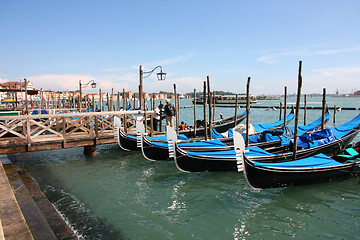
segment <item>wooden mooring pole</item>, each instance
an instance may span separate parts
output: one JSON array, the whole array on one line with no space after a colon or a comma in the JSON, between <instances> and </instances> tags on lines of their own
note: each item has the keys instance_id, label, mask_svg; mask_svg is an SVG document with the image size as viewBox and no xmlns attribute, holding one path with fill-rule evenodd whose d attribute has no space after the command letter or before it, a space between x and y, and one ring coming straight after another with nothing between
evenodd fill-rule
<instances>
[{"instance_id":1,"label":"wooden mooring pole","mask_svg":"<svg viewBox=\"0 0 360 240\"><path fill-rule=\"evenodd\" d=\"M299 112L300 102L302 83L302 78L301 74L302 66L302 61L299 61L298 81L297 97L295 115L295 120L294 137L294 141L293 152L294 160L296 160L297 148L297 142L298 128Z\"/></svg>"},{"instance_id":2,"label":"wooden mooring pole","mask_svg":"<svg viewBox=\"0 0 360 240\"><path fill-rule=\"evenodd\" d=\"M321 129L323 130L325 127L325 116L326 100L326 88L323 88L323 93L322 108L322 118Z\"/></svg>"},{"instance_id":3,"label":"wooden mooring pole","mask_svg":"<svg viewBox=\"0 0 360 240\"><path fill-rule=\"evenodd\" d=\"M203 90L203 105L204 121L205 136L205 140L209 139L208 138L208 132L207 117L207 113L206 108L207 104L206 91L206 81L204 81Z\"/></svg>"},{"instance_id":4,"label":"wooden mooring pole","mask_svg":"<svg viewBox=\"0 0 360 240\"><path fill-rule=\"evenodd\" d=\"M234 129L237 125L237 116L238 102L238 94L236 94L235 97L236 97L235 104L235 111L234 116L235 114L234 125Z\"/></svg>"},{"instance_id":5,"label":"wooden mooring pole","mask_svg":"<svg viewBox=\"0 0 360 240\"><path fill-rule=\"evenodd\" d=\"M210 88L210 79L208 75L207 77L207 92L209 104L209 139L212 139L212 124L213 120L212 117L212 100Z\"/></svg>"},{"instance_id":6,"label":"wooden mooring pole","mask_svg":"<svg viewBox=\"0 0 360 240\"><path fill-rule=\"evenodd\" d=\"M102 96L101 87L99 90L99 104L100 112L102 112Z\"/></svg>"},{"instance_id":7,"label":"wooden mooring pole","mask_svg":"<svg viewBox=\"0 0 360 240\"><path fill-rule=\"evenodd\" d=\"M212 92L212 98L213 110L212 114L213 112L212 117L213 121L215 121L215 109L216 111L215 107L216 108L215 104L216 106L215 101L215 91Z\"/></svg>"},{"instance_id":8,"label":"wooden mooring pole","mask_svg":"<svg viewBox=\"0 0 360 240\"><path fill-rule=\"evenodd\" d=\"M174 90L175 102L176 116L175 114L176 121L175 125L177 134L179 133L179 115L178 102L178 98L176 88L176 84L173 84Z\"/></svg>"},{"instance_id":9,"label":"wooden mooring pole","mask_svg":"<svg viewBox=\"0 0 360 240\"><path fill-rule=\"evenodd\" d=\"M286 125L286 119L287 105L287 86L285 86L284 89L284 128Z\"/></svg>"},{"instance_id":10,"label":"wooden mooring pole","mask_svg":"<svg viewBox=\"0 0 360 240\"><path fill-rule=\"evenodd\" d=\"M250 77L248 77L247 83L247 87L246 93L247 97L246 102L246 139L245 143L246 147L249 147L249 135L250 111L250 92L249 94L250 88Z\"/></svg>"},{"instance_id":11,"label":"wooden mooring pole","mask_svg":"<svg viewBox=\"0 0 360 240\"><path fill-rule=\"evenodd\" d=\"M194 89L194 137L196 137L196 130L197 126L196 117L196 89Z\"/></svg>"},{"instance_id":12,"label":"wooden mooring pole","mask_svg":"<svg viewBox=\"0 0 360 240\"><path fill-rule=\"evenodd\" d=\"M307 102L307 98L305 94L304 97L304 125L306 125L306 116Z\"/></svg>"}]
</instances>

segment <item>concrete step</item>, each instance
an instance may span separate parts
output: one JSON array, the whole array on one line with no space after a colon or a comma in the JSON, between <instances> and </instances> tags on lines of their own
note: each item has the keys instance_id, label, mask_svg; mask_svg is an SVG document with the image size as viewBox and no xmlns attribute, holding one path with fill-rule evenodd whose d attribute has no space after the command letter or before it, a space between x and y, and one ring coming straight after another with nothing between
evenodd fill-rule
<instances>
[{"instance_id":1,"label":"concrete step","mask_svg":"<svg viewBox=\"0 0 360 240\"><path fill-rule=\"evenodd\" d=\"M17 172L12 164L4 164L3 166L19 206L34 239L54 240L57 239L42 213L37 205Z\"/></svg>"},{"instance_id":2,"label":"concrete step","mask_svg":"<svg viewBox=\"0 0 360 240\"><path fill-rule=\"evenodd\" d=\"M56 209L48 200L37 184L30 176L26 170L22 167L18 165L14 165L14 167L20 176L22 180L26 186L29 192L43 214L50 227L58 239L67 240L73 240L78 239L77 237Z\"/></svg>"},{"instance_id":3,"label":"concrete step","mask_svg":"<svg viewBox=\"0 0 360 240\"><path fill-rule=\"evenodd\" d=\"M2 225L3 232L3 236L8 240L12 240L23 239L30 240L34 239L28 225L27 224L19 206L14 193L11 186L9 182L3 166L0 161L0 217Z\"/></svg>"}]
</instances>

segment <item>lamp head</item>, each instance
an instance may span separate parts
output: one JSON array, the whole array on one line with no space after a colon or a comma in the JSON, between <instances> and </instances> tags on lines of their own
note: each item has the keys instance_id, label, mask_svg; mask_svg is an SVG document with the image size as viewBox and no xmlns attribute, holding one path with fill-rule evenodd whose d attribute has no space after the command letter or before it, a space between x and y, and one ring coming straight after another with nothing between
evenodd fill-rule
<instances>
[{"instance_id":1,"label":"lamp head","mask_svg":"<svg viewBox=\"0 0 360 240\"><path fill-rule=\"evenodd\" d=\"M164 81L166 78L166 73L162 72L162 69L159 74L158 72L157 75L159 81Z\"/></svg>"}]
</instances>

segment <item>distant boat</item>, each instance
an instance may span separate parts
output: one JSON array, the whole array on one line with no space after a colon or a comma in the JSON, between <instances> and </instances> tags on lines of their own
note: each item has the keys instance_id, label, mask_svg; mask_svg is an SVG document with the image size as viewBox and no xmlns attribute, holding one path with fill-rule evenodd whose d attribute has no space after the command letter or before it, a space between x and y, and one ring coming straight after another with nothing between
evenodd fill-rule
<instances>
[{"instance_id":1,"label":"distant boat","mask_svg":"<svg viewBox=\"0 0 360 240\"><path fill-rule=\"evenodd\" d=\"M255 97L259 100L279 100L280 98L280 96L276 95L263 95Z\"/></svg>"},{"instance_id":2,"label":"distant boat","mask_svg":"<svg viewBox=\"0 0 360 240\"><path fill-rule=\"evenodd\" d=\"M218 104L236 104L236 95L222 95L215 98L215 103ZM240 104L246 104L247 100L247 96L244 94L240 95L237 95L237 103ZM257 103L257 99L255 97L251 96L250 97L250 103Z\"/></svg>"},{"instance_id":3,"label":"distant boat","mask_svg":"<svg viewBox=\"0 0 360 240\"><path fill-rule=\"evenodd\" d=\"M215 97L215 104L231 104L235 105L236 103L236 95L220 95ZM240 104L246 104L247 100L246 102L247 97L246 94L237 95L237 103ZM250 97L250 104L252 104L257 103L257 99L255 97L251 96ZM203 99L201 96L200 98L196 98L196 104L203 104ZM194 104L194 99L193 102Z\"/></svg>"}]
</instances>

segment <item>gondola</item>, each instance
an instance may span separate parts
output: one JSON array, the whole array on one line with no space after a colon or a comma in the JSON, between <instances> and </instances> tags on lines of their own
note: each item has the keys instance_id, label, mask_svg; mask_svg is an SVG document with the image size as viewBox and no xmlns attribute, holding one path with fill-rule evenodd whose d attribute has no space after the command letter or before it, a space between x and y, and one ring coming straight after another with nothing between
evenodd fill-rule
<instances>
[{"instance_id":1,"label":"gondola","mask_svg":"<svg viewBox=\"0 0 360 240\"><path fill-rule=\"evenodd\" d=\"M249 185L254 188L272 188L293 186L311 184L322 182L326 182L358 176L360 175L360 141L352 146L346 149L339 155L332 157L327 156L323 154L318 154L310 157L288 162L278 163L267 163L252 161L245 154L242 160L242 164L244 175Z\"/></svg>"},{"instance_id":2,"label":"gondola","mask_svg":"<svg viewBox=\"0 0 360 240\"><path fill-rule=\"evenodd\" d=\"M137 146L137 140L139 137L126 134L121 127L121 120L115 116L114 125L114 130L115 138L117 138L120 148L126 151L137 150L141 150ZM220 120L213 122L213 128L220 132L226 131L235 124L235 116L231 117ZM190 129L180 130L179 135L180 140L189 140L188 137L190 136L194 136L194 128L188 128ZM196 128L196 132L197 136L204 135L205 127ZM237 116L237 123L240 123L246 116L246 111ZM152 140L154 140L166 142L166 136L152 137Z\"/></svg>"},{"instance_id":3,"label":"gondola","mask_svg":"<svg viewBox=\"0 0 360 240\"><path fill-rule=\"evenodd\" d=\"M118 140L118 144L121 149L125 151L131 151L140 150L138 141L140 138L139 130L137 129L136 128L137 136L129 135L122 131L121 126L121 119L117 117L114 117L114 137ZM154 137L148 137L150 141L166 142L168 137L164 136L156 136ZM177 134L178 141L189 141L189 140L185 135L181 134L179 134L178 136ZM136 126L138 129L138 124Z\"/></svg>"},{"instance_id":4,"label":"gondola","mask_svg":"<svg viewBox=\"0 0 360 240\"><path fill-rule=\"evenodd\" d=\"M203 152L192 152L181 149L175 141L174 145L175 159L174 157L175 163L179 170L186 172L217 171L235 171L238 169L237 164L238 158L236 155L235 150L219 151ZM334 156L340 153L341 150L353 140L358 133L360 128L360 113L357 117L335 128L324 129L318 134L326 133L326 132L333 135L327 138L335 138L333 140L325 144L308 148L299 148L297 151L297 158L303 158L312 156L321 153L325 154L329 156ZM279 162L290 161L294 159L293 153L288 151L292 146L290 145L288 149L284 149L284 152L279 152L275 154L264 150L256 146L247 148L249 150L245 154L250 160L262 162Z\"/></svg>"},{"instance_id":5,"label":"gondola","mask_svg":"<svg viewBox=\"0 0 360 240\"><path fill-rule=\"evenodd\" d=\"M226 118L215 121L213 121L212 126L212 128L216 130L217 132L222 133L228 131L229 128L234 127L235 123L235 116L234 116ZM188 127L187 129L179 131L179 134L182 134L188 137L204 136L205 134L205 128L204 124L200 124L202 125L196 127L196 136L194 127ZM246 111L244 111L244 112L236 116L236 123L238 124L243 121L246 117Z\"/></svg>"},{"instance_id":6,"label":"gondola","mask_svg":"<svg viewBox=\"0 0 360 240\"><path fill-rule=\"evenodd\" d=\"M216 139L205 141L204 140L200 141L190 140L192 141L185 141L181 143L178 143L178 147L184 150L191 151L201 152L225 150L229 150L233 149L233 141L232 137L230 138L226 138L226 141L220 141L224 139ZM143 155L146 159L151 161L164 160L173 160L169 156L168 144L161 142L154 142L150 140L146 137L142 135L142 143L141 148ZM262 149L263 148L274 148L274 146L281 146L280 140L277 140L273 142L262 143L256 142L258 143L251 144L251 146L256 146L260 145ZM321 125L321 121L322 117L309 124L301 127L302 131L309 130ZM256 128L259 129L266 130L265 126L272 127L277 126L273 124L256 124L255 126L261 126L261 128ZM291 121L293 117L293 110L287 117L287 122ZM325 121L329 120L329 112L325 116ZM283 119L281 122L277 121L278 124L283 125Z\"/></svg>"}]
</instances>

